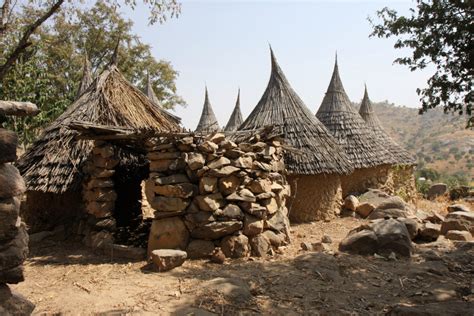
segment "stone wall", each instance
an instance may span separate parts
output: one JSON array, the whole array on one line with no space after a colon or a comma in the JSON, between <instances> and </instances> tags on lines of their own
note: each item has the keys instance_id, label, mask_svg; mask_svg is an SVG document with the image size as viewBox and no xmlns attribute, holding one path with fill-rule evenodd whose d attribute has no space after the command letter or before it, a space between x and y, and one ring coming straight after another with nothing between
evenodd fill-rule
<instances>
[{"instance_id":1,"label":"stone wall","mask_svg":"<svg viewBox=\"0 0 474 316\"><path fill-rule=\"evenodd\" d=\"M0 314L4 315L17 314L31 314L35 306L25 299L20 295L12 292L7 284L15 284L24 281L23 267L22 264L26 260L28 253L28 237L26 226L22 221L20 217L20 202L25 191L25 184L18 170L10 163L16 161L17 138L16 133L0 128Z\"/></svg>"},{"instance_id":2,"label":"stone wall","mask_svg":"<svg viewBox=\"0 0 474 316\"><path fill-rule=\"evenodd\" d=\"M415 177L415 166L394 166L391 170L391 175L393 186L393 193L401 197L408 202L412 202L416 199L417 193Z\"/></svg>"},{"instance_id":3,"label":"stone wall","mask_svg":"<svg viewBox=\"0 0 474 316\"><path fill-rule=\"evenodd\" d=\"M342 194L341 183L339 175L329 175L322 174L318 175L292 175L286 176L290 185L292 194L287 204L290 211L289 216L292 222L306 222L320 220L329 220L334 218L339 214L342 200Z\"/></svg>"},{"instance_id":4,"label":"stone wall","mask_svg":"<svg viewBox=\"0 0 474 316\"><path fill-rule=\"evenodd\" d=\"M365 192L370 188L375 189L380 189L390 194L393 194L393 180L391 168L391 165L383 165L370 168L356 169L352 174L341 176L342 194L343 198L349 195L359 195Z\"/></svg>"},{"instance_id":5,"label":"stone wall","mask_svg":"<svg viewBox=\"0 0 474 316\"><path fill-rule=\"evenodd\" d=\"M289 242L289 224L285 202L291 190L283 174L284 169L283 150L278 139L261 140L256 135L248 141L237 144L228 139L222 133L206 137L190 136L179 138L154 138L147 141L148 158L150 162L150 176L145 185L145 192L148 202L154 210L153 219L148 246L149 253L155 249L165 248L186 250L189 258L204 258L210 256L217 246L221 248L226 257L237 258L249 255L264 256L276 250L280 246Z\"/></svg>"}]
</instances>

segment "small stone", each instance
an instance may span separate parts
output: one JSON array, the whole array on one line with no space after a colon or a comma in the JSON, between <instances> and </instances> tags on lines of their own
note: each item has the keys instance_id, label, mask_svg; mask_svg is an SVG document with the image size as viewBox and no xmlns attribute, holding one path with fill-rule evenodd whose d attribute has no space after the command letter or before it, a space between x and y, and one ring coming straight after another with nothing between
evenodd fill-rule
<instances>
[{"instance_id":1,"label":"small stone","mask_svg":"<svg viewBox=\"0 0 474 316\"><path fill-rule=\"evenodd\" d=\"M194 228L191 232L191 236L196 239L213 240L218 239L227 235L230 235L236 232L242 228L242 222L238 221L220 221L218 222L213 222L200 226Z\"/></svg>"},{"instance_id":2,"label":"small stone","mask_svg":"<svg viewBox=\"0 0 474 316\"><path fill-rule=\"evenodd\" d=\"M225 151L223 155L230 159L236 159L240 157L244 154L244 152L238 149L237 149L233 148L235 149L230 149Z\"/></svg>"},{"instance_id":3,"label":"small stone","mask_svg":"<svg viewBox=\"0 0 474 316\"><path fill-rule=\"evenodd\" d=\"M323 235L322 239L321 240L322 243L331 244L332 242L332 238L328 235Z\"/></svg>"},{"instance_id":4,"label":"small stone","mask_svg":"<svg viewBox=\"0 0 474 316\"><path fill-rule=\"evenodd\" d=\"M235 172L240 171L240 169L229 165L218 169L210 169L208 172L210 176L219 177L225 177L230 175L234 173Z\"/></svg>"},{"instance_id":5,"label":"small stone","mask_svg":"<svg viewBox=\"0 0 474 316\"><path fill-rule=\"evenodd\" d=\"M419 236L422 240L427 241L435 241L439 237L441 228L441 225L432 223L430 222L426 222L421 228L419 234Z\"/></svg>"},{"instance_id":6,"label":"small stone","mask_svg":"<svg viewBox=\"0 0 474 316\"><path fill-rule=\"evenodd\" d=\"M150 161L161 160L174 160L181 157L181 153L179 152L149 152L147 153L147 157Z\"/></svg>"},{"instance_id":7,"label":"small stone","mask_svg":"<svg viewBox=\"0 0 474 316\"><path fill-rule=\"evenodd\" d=\"M404 224L407 229L411 240L412 240L417 236L418 232L418 223L416 220L409 218L399 218L398 220Z\"/></svg>"},{"instance_id":8,"label":"small stone","mask_svg":"<svg viewBox=\"0 0 474 316\"><path fill-rule=\"evenodd\" d=\"M270 244L274 247L279 247L285 244L285 237L281 234L277 234L271 230L267 230L263 232L262 235L269 240Z\"/></svg>"},{"instance_id":9,"label":"small stone","mask_svg":"<svg viewBox=\"0 0 474 316\"><path fill-rule=\"evenodd\" d=\"M106 231L102 231L98 232L95 232L91 233L91 242L90 244L92 248L100 248L105 249L109 247L113 244L114 239L112 234L110 232Z\"/></svg>"},{"instance_id":10,"label":"small stone","mask_svg":"<svg viewBox=\"0 0 474 316\"><path fill-rule=\"evenodd\" d=\"M237 144L232 141L228 140L229 139L224 139L218 144L219 146L220 147L226 150L234 149L238 147Z\"/></svg>"},{"instance_id":11,"label":"small stone","mask_svg":"<svg viewBox=\"0 0 474 316\"><path fill-rule=\"evenodd\" d=\"M185 200L181 198L170 197L160 196L156 196L153 200L149 201L151 207L157 211L162 212L181 212L185 210L189 204L189 201Z\"/></svg>"},{"instance_id":12,"label":"small stone","mask_svg":"<svg viewBox=\"0 0 474 316\"><path fill-rule=\"evenodd\" d=\"M371 212L369 216L366 218L373 220L373 219L394 218L405 218L407 213L403 210L397 209L382 209L376 208L375 210Z\"/></svg>"},{"instance_id":13,"label":"small stone","mask_svg":"<svg viewBox=\"0 0 474 316\"><path fill-rule=\"evenodd\" d=\"M276 194L272 192L263 192L265 193L261 193L256 196L256 199L259 200L268 199L272 198L276 196Z\"/></svg>"},{"instance_id":14,"label":"small stone","mask_svg":"<svg viewBox=\"0 0 474 316\"><path fill-rule=\"evenodd\" d=\"M249 244L248 239L245 235L240 234L236 236L230 236L224 237L221 243L221 247L223 252L226 257L231 258L242 258L248 256L250 252L250 248Z\"/></svg>"},{"instance_id":15,"label":"small stone","mask_svg":"<svg viewBox=\"0 0 474 316\"><path fill-rule=\"evenodd\" d=\"M267 214L267 212L266 208L257 203L249 202L240 202L240 206L245 212L261 219L265 219Z\"/></svg>"},{"instance_id":16,"label":"small stone","mask_svg":"<svg viewBox=\"0 0 474 316\"><path fill-rule=\"evenodd\" d=\"M447 231L452 230L462 230L469 231L474 234L474 213L470 212L461 212L457 211L459 212L454 212L450 213L446 216L445 220L441 225L441 234L445 235Z\"/></svg>"},{"instance_id":17,"label":"small stone","mask_svg":"<svg viewBox=\"0 0 474 316\"><path fill-rule=\"evenodd\" d=\"M222 133L216 133L212 135L209 140L217 144L218 144L225 140L225 135Z\"/></svg>"},{"instance_id":18,"label":"small stone","mask_svg":"<svg viewBox=\"0 0 474 316\"><path fill-rule=\"evenodd\" d=\"M234 204L227 204L224 208L223 210L216 210L214 213L215 217L216 216L220 219L222 218L226 220L242 220L245 216L240 207Z\"/></svg>"},{"instance_id":19,"label":"small stone","mask_svg":"<svg viewBox=\"0 0 474 316\"><path fill-rule=\"evenodd\" d=\"M252 152L253 150L252 145L248 143L241 143L237 146L244 152Z\"/></svg>"},{"instance_id":20,"label":"small stone","mask_svg":"<svg viewBox=\"0 0 474 316\"><path fill-rule=\"evenodd\" d=\"M353 211L357 211L356 210L359 204L359 201L356 196L350 195L344 199L344 207L349 210Z\"/></svg>"},{"instance_id":21,"label":"small stone","mask_svg":"<svg viewBox=\"0 0 474 316\"><path fill-rule=\"evenodd\" d=\"M9 162L13 162L17 160L16 150L17 152L18 137L15 132L0 128L0 162L1 164Z\"/></svg>"},{"instance_id":22,"label":"small stone","mask_svg":"<svg viewBox=\"0 0 474 316\"><path fill-rule=\"evenodd\" d=\"M268 253L271 248L271 245L268 239L264 236L260 234L250 239L251 252L253 256L260 257L265 257Z\"/></svg>"},{"instance_id":23,"label":"small stone","mask_svg":"<svg viewBox=\"0 0 474 316\"><path fill-rule=\"evenodd\" d=\"M256 201L256 197L255 196L250 190L246 189L241 189L240 191L233 193L227 196L226 199L229 201L237 201L250 202L254 202Z\"/></svg>"},{"instance_id":24,"label":"small stone","mask_svg":"<svg viewBox=\"0 0 474 316\"><path fill-rule=\"evenodd\" d=\"M231 165L239 168L246 169L251 169L252 167L253 161L252 157L246 156L241 156L243 157L238 157L238 158L232 161Z\"/></svg>"},{"instance_id":25,"label":"small stone","mask_svg":"<svg viewBox=\"0 0 474 316\"><path fill-rule=\"evenodd\" d=\"M115 201L117 197L117 195L114 189L112 188L94 188L96 189L89 190L84 193L84 199L88 201L96 201L100 202L109 201Z\"/></svg>"},{"instance_id":26,"label":"small stone","mask_svg":"<svg viewBox=\"0 0 474 316\"><path fill-rule=\"evenodd\" d=\"M213 153L218 149L218 145L216 143L209 141L205 141L197 146L198 150L199 150L204 153Z\"/></svg>"},{"instance_id":27,"label":"small stone","mask_svg":"<svg viewBox=\"0 0 474 316\"><path fill-rule=\"evenodd\" d=\"M356 211L362 218L365 218L369 216L371 212L375 209L375 207L374 205L367 202L362 202L357 206Z\"/></svg>"},{"instance_id":28,"label":"small stone","mask_svg":"<svg viewBox=\"0 0 474 316\"><path fill-rule=\"evenodd\" d=\"M351 233L351 232L343 239L339 245L339 250L341 251L358 254L365 255L370 255L376 253L377 249L377 237L375 233L371 230L362 230L358 231Z\"/></svg>"},{"instance_id":29,"label":"small stone","mask_svg":"<svg viewBox=\"0 0 474 316\"><path fill-rule=\"evenodd\" d=\"M207 166L211 169L217 169L226 166L230 164L230 160L228 158L224 157L220 157L220 158L214 160L207 164Z\"/></svg>"},{"instance_id":30,"label":"small stone","mask_svg":"<svg viewBox=\"0 0 474 316\"><path fill-rule=\"evenodd\" d=\"M268 179L258 179L250 182L247 186L247 188L255 194L258 194L266 192L271 192L272 186L272 182Z\"/></svg>"},{"instance_id":31,"label":"small stone","mask_svg":"<svg viewBox=\"0 0 474 316\"><path fill-rule=\"evenodd\" d=\"M156 177L154 178L155 184L160 185L167 185L174 184L185 183L189 182L189 181L188 177L184 174L172 174L174 175L160 177Z\"/></svg>"},{"instance_id":32,"label":"small stone","mask_svg":"<svg viewBox=\"0 0 474 316\"><path fill-rule=\"evenodd\" d=\"M448 214L449 213L456 212L471 212L470 208L468 206L461 204L454 204L447 207Z\"/></svg>"},{"instance_id":33,"label":"small stone","mask_svg":"<svg viewBox=\"0 0 474 316\"><path fill-rule=\"evenodd\" d=\"M472 240L472 236L470 232L466 231L453 230L449 230L446 234L446 238L451 240L460 241L470 241Z\"/></svg>"},{"instance_id":34,"label":"small stone","mask_svg":"<svg viewBox=\"0 0 474 316\"><path fill-rule=\"evenodd\" d=\"M210 261L214 263L221 264L223 264L225 261L225 255L221 249L222 248L216 247L218 248L215 248L211 256Z\"/></svg>"},{"instance_id":35,"label":"small stone","mask_svg":"<svg viewBox=\"0 0 474 316\"><path fill-rule=\"evenodd\" d=\"M157 250L153 250L151 253L151 259L158 269L159 273L160 272L168 271L174 268L181 266L185 261L187 257L187 253L181 250L167 249L161 249Z\"/></svg>"},{"instance_id":36,"label":"small stone","mask_svg":"<svg viewBox=\"0 0 474 316\"><path fill-rule=\"evenodd\" d=\"M188 198L193 196L197 191L197 190L196 186L190 183L179 183L181 184L169 185L157 185L153 187L153 191L158 195L166 196L167 197L184 198ZM153 185L153 181L149 184Z\"/></svg>"},{"instance_id":37,"label":"small stone","mask_svg":"<svg viewBox=\"0 0 474 316\"><path fill-rule=\"evenodd\" d=\"M239 177L232 175L227 177L221 178L219 178L218 184L219 190L222 194L227 195L234 193L237 189L241 182Z\"/></svg>"},{"instance_id":38,"label":"small stone","mask_svg":"<svg viewBox=\"0 0 474 316\"><path fill-rule=\"evenodd\" d=\"M276 199L275 198L271 198L269 199L261 200L261 205L265 207L268 213L268 214L272 214L276 213L279 208L279 206Z\"/></svg>"}]
</instances>

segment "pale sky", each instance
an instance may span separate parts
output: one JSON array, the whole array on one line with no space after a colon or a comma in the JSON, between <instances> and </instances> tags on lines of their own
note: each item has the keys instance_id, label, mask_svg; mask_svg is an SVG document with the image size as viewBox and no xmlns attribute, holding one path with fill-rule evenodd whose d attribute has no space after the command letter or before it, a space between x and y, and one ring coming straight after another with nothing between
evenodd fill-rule
<instances>
[{"instance_id":1,"label":"pale sky","mask_svg":"<svg viewBox=\"0 0 474 316\"><path fill-rule=\"evenodd\" d=\"M238 88L241 88L241 108L245 119L260 99L268 82L270 71L270 56L268 46L270 42L281 67L293 88L314 113L319 107L328 85L333 68L335 51L337 50L341 78L351 100L360 101L363 95L364 81L368 84L369 94L373 101L388 100L398 105L418 107L419 99L415 91L417 87L425 87L429 72L411 72L405 67L392 64L395 58L404 54L392 47L395 41L368 37L371 31L367 16L375 17L375 11L385 6L404 12L414 5L411 1L189 1L183 0L181 16L162 25L148 26L146 10L140 6L134 11L125 8L125 16L134 21L134 32L150 45L155 58L168 60L179 73L177 82L178 94L184 98L188 106L176 108L175 113L182 118L184 127L194 129L198 122L204 100L204 88L207 83L211 103L221 126L225 126L234 106Z\"/></svg>"}]
</instances>

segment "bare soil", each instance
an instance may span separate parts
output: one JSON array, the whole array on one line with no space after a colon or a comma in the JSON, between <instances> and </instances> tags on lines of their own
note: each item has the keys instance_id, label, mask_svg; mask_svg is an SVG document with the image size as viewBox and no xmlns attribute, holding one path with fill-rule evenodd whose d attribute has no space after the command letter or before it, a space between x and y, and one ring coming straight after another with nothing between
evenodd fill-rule
<instances>
[{"instance_id":1,"label":"bare soil","mask_svg":"<svg viewBox=\"0 0 474 316\"><path fill-rule=\"evenodd\" d=\"M362 220L351 218L342 218L328 222L321 222L292 226L292 244L281 253L264 259L251 258L229 261L222 265L210 263L203 260L188 261L182 266L168 272L157 273L144 261L131 263L93 252L77 243L65 241L60 242L49 240L32 249L30 257L25 264L26 281L12 287L36 304L35 314L89 315L94 314L110 315L149 314L208 315L212 313L222 315L245 314L267 314L276 315L321 314L326 315L355 314L367 315L391 313L400 314L397 306L401 304L415 309L419 306L434 314L471 315L474 308L474 243L453 243L444 239L429 244L417 245L415 255L410 259L388 260L374 256L366 257L337 253L337 245L346 235L349 230L361 224ZM302 251L300 247L301 242L319 242L324 233L332 238L333 254ZM230 278L244 284L225 293L205 286L206 281L216 278Z\"/></svg>"}]
</instances>

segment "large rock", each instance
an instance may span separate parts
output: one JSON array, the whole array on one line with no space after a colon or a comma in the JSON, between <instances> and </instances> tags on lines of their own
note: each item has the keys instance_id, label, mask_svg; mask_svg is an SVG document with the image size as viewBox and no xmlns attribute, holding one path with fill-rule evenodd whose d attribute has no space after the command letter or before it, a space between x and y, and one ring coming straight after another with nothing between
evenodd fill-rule
<instances>
[{"instance_id":1,"label":"large rock","mask_svg":"<svg viewBox=\"0 0 474 316\"><path fill-rule=\"evenodd\" d=\"M176 184L189 182L187 175L183 174L172 174L174 175L159 177L155 177L154 180L156 185L163 185Z\"/></svg>"},{"instance_id":2,"label":"large rock","mask_svg":"<svg viewBox=\"0 0 474 316\"><path fill-rule=\"evenodd\" d=\"M18 140L17 136L15 132L0 128L0 163L12 162L16 161L17 155L16 157L16 152Z\"/></svg>"},{"instance_id":3,"label":"large rock","mask_svg":"<svg viewBox=\"0 0 474 316\"><path fill-rule=\"evenodd\" d=\"M472 240L472 236L470 232L468 231L450 230L446 233L446 238L451 240L460 241L470 241Z\"/></svg>"},{"instance_id":4,"label":"large rock","mask_svg":"<svg viewBox=\"0 0 474 316\"><path fill-rule=\"evenodd\" d=\"M253 256L260 257L265 257L269 252L271 248L271 246L270 242L264 235L260 234L260 235L255 236L250 239L251 253Z\"/></svg>"},{"instance_id":5,"label":"large rock","mask_svg":"<svg viewBox=\"0 0 474 316\"><path fill-rule=\"evenodd\" d=\"M168 197L187 198L192 197L197 191L197 190L196 186L190 183L179 183L181 184L169 185L160 185L154 186L154 193Z\"/></svg>"},{"instance_id":6,"label":"large rock","mask_svg":"<svg viewBox=\"0 0 474 316\"><path fill-rule=\"evenodd\" d=\"M408 233L409 231L410 239L412 240L416 238L419 230L418 223L415 219L411 218L399 218L399 221L403 223L407 229Z\"/></svg>"},{"instance_id":7,"label":"large rock","mask_svg":"<svg viewBox=\"0 0 474 316\"><path fill-rule=\"evenodd\" d=\"M9 239L14 238L17 232L18 228L18 224L20 223L19 218L20 200L17 196L5 199L0 199L0 241Z\"/></svg>"},{"instance_id":8,"label":"large rock","mask_svg":"<svg viewBox=\"0 0 474 316\"><path fill-rule=\"evenodd\" d=\"M197 240L192 240L189 244L186 250L189 259L201 259L210 258L210 257L216 247L212 241L203 240L195 239Z\"/></svg>"},{"instance_id":9,"label":"large rock","mask_svg":"<svg viewBox=\"0 0 474 316\"><path fill-rule=\"evenodd\" d=\"M240 208L240 207L234 204L227 204L223 209L219 209L214 212L214 216L215 216L220 220L241 220L243 219L245 215Z\"/></svg>"},{"instance_id":10,"label":"large rock","mask_svg":"<svg viewBox=\"0 0 474 316\"><path fill-rule=\"evenodd\" d=\"M280 210L275 213L272 217L268 218L265 222L265 226L270 229L278 233L282 233L288 236L289 236L289 229L290 225L289 220L282 208Z\"/></svg>"},{"instance_id":11,"label":"large rock","mask_svg":"<svg viewBox=\"0 0 474 316\"><path fill-rule=\"evenodd\" d=\"M233 166L244 169L251 169L252 167L253 162L253 158L249 156L241 156L243 157L239 157L231 162L232 166Z\"/></svg>"},{"instance_id":12,"label":"large rock","mask_svg":"<svg viewBox=\"0 0 474 316\"><path fill-rule=\"evenodd\" d=\"M437 184L433 184L429 189L427 193L427 198L429 199L433 199L439 196L441 196L447 193L448 190L448 186L446 184L442 183L435 183Z\"/></svg>"},{"instance_id":13,"label":"large rock","mask_svg":"<svg viewBox=\"0 0 474 316\"><path fill-rule=\"evenodd\" d=\"M191 236L196 239L213 240L218 239L227 235L230 235L236 232L242 228L242 222L238 221L221 221L219 222L213 222L200 226L194 228L191 232Z\"/></svg>"},{"instance_id":14,"label":"large rock","mask_svg":"<svg viewBox=\"0 0 474 316\"><path fill-rule=\"evenodd\" d=\"M261 219L265 219L267 214L267 209L263 206L258 203L246 202L242 202L238 205L240 205L241 209L245 211L245 212Z\"/></svg>"},{"instance_id":15,"label":"large rock","mask_svg":"<svg viewBox=\"0 0 474 316\"><path fill-rule=\"evenodd\" d=\"M0 164L0 199L10 198L10 197L22 195L26 189L25 184L17 168L10 164L6 163L7 164Z\"/></svg>"},{"instance_id":16,"label":"large rock","mask_svg":"<svg viewBox=\"0 0 474 316\"><path fill-rule=\"evenodd\" d=\"M218 145L215 143L210 141L206 141L198 145L198 148L201 152L206 153L213 153L218 149Z\"/></svg>"},{"instance_id":17,"label":"large rock","mask_svg":"<svg viewBox=\"0 0 474 316\"><path fill-rule=\"evenodd\" d=\"M160 196L156 196L153 200L149 201L149 202L153 209L154 209L159 212L181 212L185 210L189 204L189 201L186 200L181 198L171 197Z\"/></svg>"},{"instance_id":18,"label":"large rock","mask_svg":"<svg viewBox=\"0 0 474 316\"><path fill-rule=\"evenodd\" d=\"M148 254L151 254L152 251L156 249L186 249L189 239L189 233L183 221L178 217L173 217L157 220L153 220L152 225L150 231L148 242Z\"/></svg>"},{"instance_id":19,"label":"large rock","mask_svg":"<svg viewBox=\"0 0 474 316\"><path fill-rule=\"evenodd\" d=\"M393 218L405 218L407 213L403 210L393 208L387 209L382 209L376 208L375 210L371 212L369 216L366 218L370 219L374 219Z\"/></svg>"},{"instance_id":20,"label":"large rock","mask_svg":"<svg viewBox=\"0 0 474 316\"><path fill-rule=\"evenodd\" d=\"M23 266L21 265L10 269L2 270L0 272L0 283L17 284L24 281L24 275Z\"/></svg>"},{"instance_id":21,"label":"large rock","mask_svg":"<svg viewBox=\"0 0 474 316\"><path fill-rule=\"evenodd\" d=\"M258 194L266 192L270 192L272 188L272 182L268 179L258 179L251 181L247 186L247 188L255 194Z\"/></svg>"},{"instance_id":22,"label":"large rock","mask_svg":"<svg viewBox=\"0 0 474 316\"><path fill-rule=\"evenodd\" d=\"M100 249L110 249L110 247L112 247L114 240L112 233L104 230L103 231L95 232L91 232L90 237L90 241L89 246L93 248Z\"/></svg>"},{"instance_id":23,"label":"large rock","mask_svg":"<svg viewBox=\"0 0 474 316\"><path fill-rule=\"evenodd\" d=\"M388 256L392 251L393 252L399 255L407 257L411 256L413 249L409 233L404 223L395 219L387 219L385 220L378 220L373 222L368 225L363 225L351 231L345 239L340 242L339 249L342 251L359 254L369 254L380 253Z\"/></svg>"},{"instance_id":24,"label":"large rock","mask_svg":"<svg viewBox=\"0 0 474 316\"><path fill-rule=\"evenodd\" d=\"M351 211L356 211L357 208L359 204L359 200L355 196L351 195L348 195L344 200L344 208L345 208Z\"/></svg>"},{"instance_id":25,"label":"large rock","mask_svg":"<svg viewBox=\"0 0 474 316\"><path fill-rule=\"evenodd\" d=\"M429 242L437 240L440 234L441 226L440 224L430 223L432 222L426 222L421 228L419 232L419 235L420 239L424 240Z\"/></svg>"},{"instance_id":26,"label":"large rock","mask_svg":"<svg viewBox=\"0 0 474 316\"><path fill-rule=\"evenodd\" d=\"M228 158L224 157L220 157L208 163L207 166L211 169L216 169L229 165L231 162Z\"/></svg>"},{"instance_id":27,"label":"large rock","mask_svg":"<svg viewBox=\"0 0 474 316\"><path fill-rule=\"evenodd\" d=\"M240 171L240 168L228 165L218 169L210 169L208 172L209 175L215 177L225 177L230 175L236 172Z\"/></svg>"},{"instance_id":28,"label":"large rock","mask_svg":"<svg viewBox=\"0 0 474 316\"><path fill-rule=\"evenodd\" d=\"M221 243L221 248L226 257L231 258L240 258L248 256L250 252L250 248L249 244L248 239L245 235L240 234L236 236L228 236L224 238Z\"/></svg>"},{"instance_id":29,"label":"large rock","mask_svg":"<svg viewBox=\"0 0 474 316\"><path fill-rule=\"evenodd\" d=\"M201 210L206 211L212 212L218 209L224 205L225 204L224 199L221 193L215 193L213 194L206 195L202 195L195 197L195 198Z\"/></svg>"},{"instance_id":30,"label":"large rock","mask_svg":"<svg viewBox=\"0 0 474 316\"><path fill-rule=\"evenodd\" d=\"M441 234L445 235L449 230L462 230L471 232L471 234L474 234L474 212L457 212L453 212L448 214L443 222L441 226Z\"/></svg>"},{"instance_id":31,"label":"large rock","mask_svg":"<svg viewBox=\"0 0 474 316\"><path fill-rule=\"evenodd\" d=\"M0 284L0 315L31 315L34 309L35 309L35 305L29 301L21 295L13 291L5 284Z\"/></svg>"},{"instance_id":32,"label":"large rock","mask_svg":"<svg viewBox=\"0 0 474 316\"><path fill-rule=\"evenodd\" d=\"M244 234L249 237L257 235L263 232L264 226L264 221L260 219L253 216L247 214L245 217L243 231Z\"/></svg>"},{"instance_id":33,"label":"large rock","mask_svg":"<svg viewBox=\"0 0 474 316\"><path fill-rule=\"evenodd\" d=\"M187 253L185 251L172 249L159 249L151 251L151 258L153 262L160 272L165 272L182 265L185 261L187 257Z\"/></svg>"},{"instance_id":34,"label":"large rock","mask_svg":"<svg viewBox=\"0 0 474 316\"><path fill-rule=\"evenodd\" d=\"M362 202L357 206L356 211L362 218L364 218L368 217L375 208L376 207L372 204L367 202Z\"/></svg>"}]
</instances>

